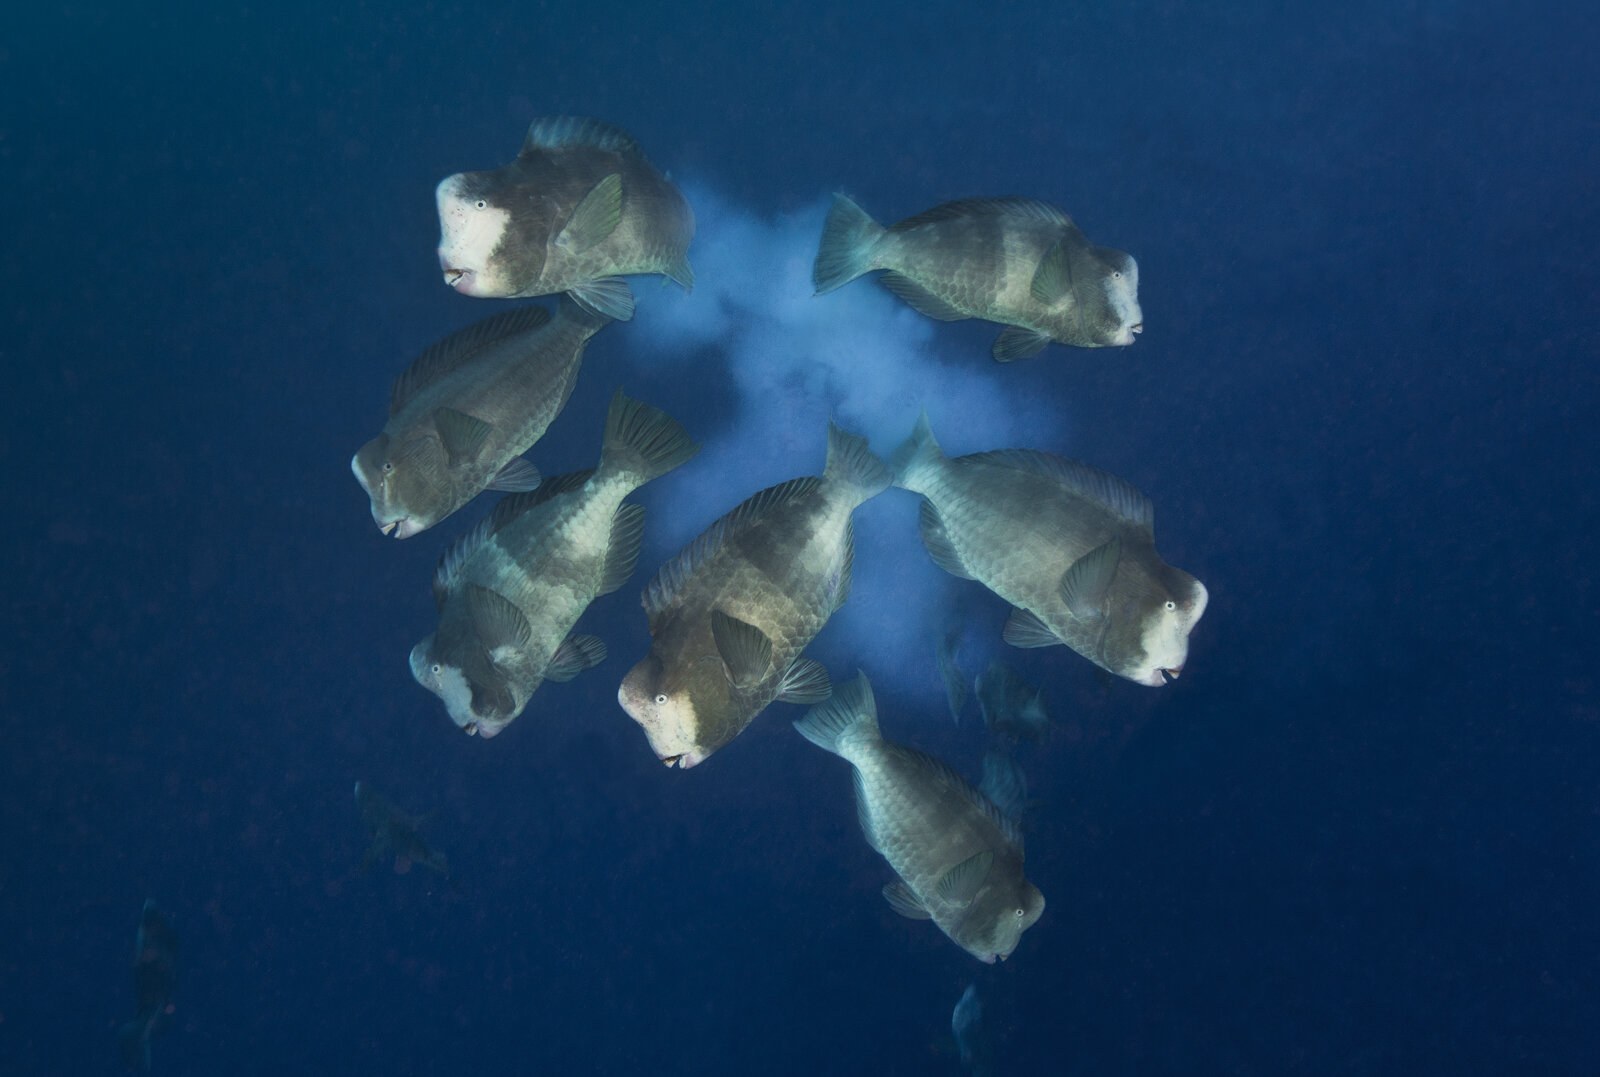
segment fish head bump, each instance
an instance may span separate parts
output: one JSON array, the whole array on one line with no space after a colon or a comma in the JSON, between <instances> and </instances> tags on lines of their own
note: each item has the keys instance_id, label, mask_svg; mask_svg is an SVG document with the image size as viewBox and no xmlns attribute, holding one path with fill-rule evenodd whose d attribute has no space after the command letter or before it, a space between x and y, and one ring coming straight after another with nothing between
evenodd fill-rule
<instances>
[{"instance_id":1,"label":"fish head bump","mask_svg":"<svg viewBox=\"0 0 1600 1077\"><path fill-rule=\"evenodd\" d=\"M451 653L459 649L444 646L436 632L418 643L411 652L409 662L414 679L440 699L452 721L469 735L495 736L520 714L527 700L519 700L508 678L495 666L481 647L462 655Z\"/></svg>"},{"instance_id":2,"label":"fish head bump","mask_svg":"<svg viewBox=\"0 0 1600 1077\"><path fill-rule=\"evenodd\" d=\"M497 298L539 294L528 290L543 271L551 214L543 199L526 185L513 181L514 166L499 170L458 173L440 181L435 193L440 226L439 261L445 282L462 295Z\"/></svg>"},{"instance_id":3,"label":"fish head bump","mask_svg":"<svg viewBox=\"0 0 1600 1077\"><path fill-rule=\"evenodd\" d=\"M982 888L950 936L969 953L988 964L1007 959L1015 949L1022 934L1040 918L1045 906L1044 896L1019 870L1014 881L991 882Z\"/></svg>"},{"instance_id":4,"label":"fish head bump","mask_svg":"<svg viewBox=\"0 0 1600 1077\"><path fill-rule=\"evenodd\" d=\"M1142 311L1138 299L1138 268L1136 260L1126 253L1108 247L1094 247L1092 253L1100 268L1099 281L1099 294L1091 305L1091 316L1096 336L1103 345L1124 346L1133 344L1135 335L1143 330Z\"/></svg>"},{"instance_id":5,"label":"fish head bump","mask_svg":"<svg viewBox=\"0 0 1600 1077\"><path fill-rule=\"evenodd\" d=\"M642 727L656 756L669 767L691 768L710 756L712 750L699 744L695 702L689 687L652 652L631 669L619 687L618 700L625 712Z\"/></svg>"},{"instance_id":6,"label":"fish head bump","mask_svg":"<svg viewBox=\"0 0 1600 1077\"><path fill-rule=\"evenodd\" d=\"M1204 613L1208 600L1208 592L1200 580L1167 565L1155 594L1143 597L1129 621L1128 631L1118 634L1123 642L1120 654L1107 653L1109 668L1121 676L1147 686L1158 687L1178 678L1186 662L1190 632Z\"/></svg>"},{"instance_id":7,"label":"fish head bump","mask_svg":"<svg viewBox=\"0 0 1600 1077\"><path fill-rule=\"evenodd\" d=\"M436 438L423 436L398 441L387 434L379 434L356 453L351 463L353 473L370 498L373 518L379 529L398 538L407 538L431 527L454 508L444 480L448 462L442 446Z\"/></svg>"}]
</instances>

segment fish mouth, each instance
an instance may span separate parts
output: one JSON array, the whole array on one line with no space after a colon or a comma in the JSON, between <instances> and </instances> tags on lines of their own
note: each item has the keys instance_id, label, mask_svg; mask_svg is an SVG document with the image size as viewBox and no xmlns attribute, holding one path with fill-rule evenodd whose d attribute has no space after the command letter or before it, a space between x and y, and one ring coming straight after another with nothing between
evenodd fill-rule
<instances>
[{"instance_id":1,"label":"fish mouth","mask_svg":"<svg viewBox=\"0 0 1600 1077\"><path fill-rule=\"evenodd\" d=\"M668 768L670 769L678 765L683 756L683 752L678 754L661 757L660 761Z\"/></svg>"},{"instance_id":2,"label":"fish mouth","mask_svg":"<svg viewBox=\"0 0 1600 1077\"><path fill-rule=\"evenodd\" d=\"M454 267L446 266L443 269L444 279L447 285L455 289L466 276L465 271Z\"/></svg>"},{"instance_id":3,"label":"fish mouth","mask_svg":"<svg viewBox=\"0 0 1600 1077\"><path fill-rule=\"evenodd\" d=\"M395 520L388 523L379 525L380 532L385 535L389 535L396 530L399 521Z\"/></svg>"},{"instance_id":4,"label":"fish mouth","mask_svg":"<svg viewBox=\"0 0 1600 1077\"><path fill-rule=\"evenodd\" d=\"M1180 677L1182 670L1181 666L1176 668L1159 668L1159 672L1164 684L1169 684L1174 682Z\"/></svg>"},{"instance_id":5,"label":"fish mouth","mask_svg":"<svg viewBox=\"0 0 1600 1077\"><path fill-rule=\"evenodd\" d=\"M1131 325L1129 329L1132 334L1141 334L1144 327L1142 321Z\"/></svg>"}]
</instances>

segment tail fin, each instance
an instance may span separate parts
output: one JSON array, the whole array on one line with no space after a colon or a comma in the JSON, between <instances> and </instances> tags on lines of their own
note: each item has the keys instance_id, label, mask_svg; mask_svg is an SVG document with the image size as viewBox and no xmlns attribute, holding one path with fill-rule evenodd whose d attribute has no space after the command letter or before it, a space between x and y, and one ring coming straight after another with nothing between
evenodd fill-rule
<instances>
[{"instance_id":1,"label":"tail fin","mask_svg":"<svg viewBox=\"0 0 1600 1077\"><path fill-rule=\"evenodd\" d=\"M923 493L928 470L943 461L945 457L931 429L925 408L919 418L910 437L890 457L889 465L894 474L894 486Z\"/></svg>"},{"instance_id":2,"label":"tail fin","mask_svg":"<svg viewBox=\"0 0 1600 1077\"><path fill-rule=\"evenodd\" d=\"M699 451L700 445L692 441L685 429L662 410L627 397L618 389L613 396L609 407L601 455L601 467L629 473L637 486L654 479L683 464Z\"/></svg>"},{"instance_id":3,"label":"tail fin","mask_svg":"<svg viewBox=\"0 0 1600 1077\"><path fill-rule=\"evenodd\" d=\"M850 433L830 420L828 431L828 450L823 479L830 484L842 484L856 491L855 504L860 504L888 488L892 477L888 469L877 455L872 453L865 438Z\"/></svg>"},{"instance_id":4,"label":"tail fin","mask_svg":"<svg viewBox=\"0 0 1600 1077\"><path fill-rule=\"evenodd\" d=\"M850 744L881 740L876 713L875 701L868 678L862 673L846 684L835 687L828 702L812 708L805 717L794 723L796 730L815 745L848 759Z\"/></svg>"},{"instance_id":5,"label":"tail fin","mask_svg":"<svg viewBox=\"0 0 1600 1077\"><path fill-rule=\"evenodd\" d=\"M837 195L826 219L818 252L813 269L813 279L817 295L834 290L875 267L871 259L873 248L886 230L846 196Z\"/></svg>"}]
</instances>

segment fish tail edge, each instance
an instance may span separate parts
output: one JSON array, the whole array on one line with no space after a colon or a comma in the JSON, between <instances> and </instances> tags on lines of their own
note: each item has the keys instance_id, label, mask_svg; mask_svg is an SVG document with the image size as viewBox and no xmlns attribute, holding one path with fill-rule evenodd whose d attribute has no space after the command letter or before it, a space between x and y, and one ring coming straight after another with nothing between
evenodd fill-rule
<instances>
[{"instance_id":1,"label":"fish tail edge","mask_svg":"<svg viewBox=\"0 0 1600 1077\"><path fill-rule=\"evenodd\" d=\"M844 194L837 194L824 223L823 231L813 269L813 281L818 295L832 291L876 267L872 263L873 250L886 229Z\"/></svg>"},{"instance_id":2,"label":"fish tail edge","mask_svg":"<svg viewBox=\"0 0 1600 1077\"><path fill-rule=\"evenodd\" d=\"M803 718L793 723L799 733L818 747L848 759L849 746L864 739L875 740L880 738L875 701L869 681L863 672L845 685L836 685L829 700L812 708Z\"/></svg>"},{"instance_id":3,"label":"fish tail edge","mask_svg":"<svg viewBox=\"0 0 1600 1077\"><path fill-rule=\"evenodd\" d=\"M663 410L629 397L619 387L613 395L608 411L602 447L601 467L629 473L641 485L678 467L697 454L702 446L692 440L686 429Z\"/></svg>"}]
</instances>

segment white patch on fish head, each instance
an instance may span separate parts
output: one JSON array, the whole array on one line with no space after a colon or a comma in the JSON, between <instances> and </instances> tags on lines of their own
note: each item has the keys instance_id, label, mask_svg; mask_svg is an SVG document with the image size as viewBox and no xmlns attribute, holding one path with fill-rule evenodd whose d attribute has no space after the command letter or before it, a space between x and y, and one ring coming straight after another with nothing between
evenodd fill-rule
<instances>
[{"instance_id":1,"label":"white patch on fish head","mask_svg":"<svg viewBox=\"0 0 1600 1077\"><path fill-rule=\"evenodd\" d=\"M1030 882L1023 877L1019 887L984 887L974 899L966 915L951 936L963 949L988 964L1007 959L1015 949L1022 934L1041 917L1045 904L1044 895Z\"/></svg>"},{"instance_id":2,"label":"white patch on fish head","mask_svg":"<svg viewBox=\"0 0 1600 1077\"><path fill-rule=\"evenodd\" d=\"M1110 319L1106 344L1124 347L1133 343L1135 335L1141 332L1143 327L1142 310L1138 301L1138 269L1136 260L1132 256L1107 248L1099 248L1096 252L1105 256L1107 272L1102 282L1106 306Z\"/></svg>"},{"instance_id":3,"label":"white patch on fish head","mask_svg":"<svg viewBox=\"0 0 1600 1077\"><path fill-rule=\"evenodd\" d=\"M435 191L441 233L438 256L445 282L461 294L480 297L504 297L515 291L497 269L493 256L508 228L511 215L509 211L495 205L481 193L472 191L466 174L457 173L441 181Z\"/></svg>"},{"instance_id":4,"label":"white patch on fish head","mask_svg":"<svg viewBox=\"0 0 1600 1077\"><path fill-rule=\"evenodd\" d=\"M619 703L627 714L642 727L655 754L666 766L687 769L703 761L710 754L696 742L697 723L693 700L686 688L674 688L665 675L660 661L653 653L637 664L624 679L618 693Z\"/></svg>"},{"instance_id":5,"label":"white patch on fish head","mask_svg":"<svg viewBox=\"0 0 1600 1077\"><path fill-rule=\"evenodd\" d=\"M515 717L515 711L509 716L480 714L474 707L474 689L471 681L461 668L443 660L435 651L436 635L430 635L413 648L409 660L414 679L440 699L452 721L470 735L481 735L486 738L496 735Z\"/></svg>"},{"instance_id":6,"label":"white patch on fish head","mask_svg":"<svg viewBox=\"0 0 1600 1077\"><path fill-rule=\"evenodd\" d=\"M1208 592L1200 581L1192 579L1187 596L1177 591L1163 601L1144 622L1140 640L1144 658L1140 667L1122 674L1141 684L1158 687L1179 676L1186 661L1189 633L1204 613L1208 600Z\"/></svg>"}]
</instances>

